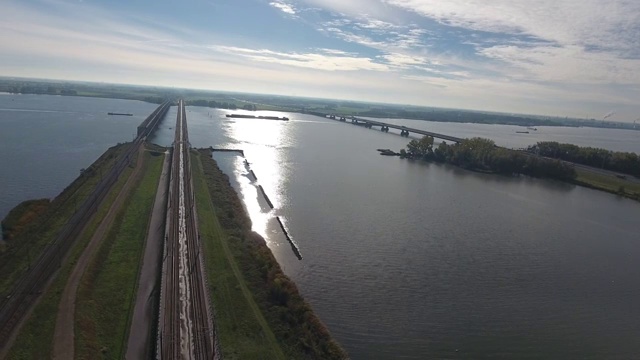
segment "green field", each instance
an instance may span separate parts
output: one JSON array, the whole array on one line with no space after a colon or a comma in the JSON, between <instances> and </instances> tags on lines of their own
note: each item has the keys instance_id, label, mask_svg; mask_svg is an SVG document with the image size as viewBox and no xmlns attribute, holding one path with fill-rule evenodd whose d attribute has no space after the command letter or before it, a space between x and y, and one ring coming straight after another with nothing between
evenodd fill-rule
<instances>
[{"instance_id":1,"label":"green field","mask_svg":"<svg viewBox=\"0 0 640 360\"><path fill-rule=\"evenodd\" d=\"M81 254L98 226L107 213L111 205L124 185L132 171L132 168L126 168L98 210L97 214L90 221L71 250L66 260L62 265L49 288L45 292L19 333L15 342L8 355L8 359L44 359L49 358L52 351L52 342L60 299L68 278ZM111 163L105 162L102 171L106 172ZM109 149L104 155L112 153L113 149ZM67 190L73 189L73 183Z\"/></svg>"},{"instance_id":2,"label":"green field","mask_svg":"<svg viewBox=\"0 0 640 360\"><path fill-rule=\"evenodd\" d=\"M577 177L575 182L580 185L605 191L636 200L640 200L640 183L634 182L609 175L588 171L576 167Z\"/></svg>"},{"instance_id":3,"label":"green field","mask_svg":"<svg viewBox=\"0 0 640 360\"><path fill-rule=\"evenodd\" d=\"M68 220L74 213L77 207L90 195L101 178L101 174L106 174L113 165L117 156L125 150L128 145L126 144L110 148L59 195L52 201L44 212L40 215L19 234L7 244L6 248L0 255L0 296L4 297L11 288L16 279L22 275L29 267L31 262L36 260L46 245L54 240Z\"/></svg>"},{"instance_id":4,"label":"green field","mask_svg":"<svg viewBox=\"0 0 640 360\"><path fill-rule=\"evenodd\" d=\"M236 257L230 247L229 241L238 241L230 237L222 228L215 213L223 209L213 207L199 155L193 156L193 178L201 237L203 243L206 261L206 268L210 295L214 308L218 339L221 347L222 354L225 359L286 359L273 333L268 325L248 288L236 262Z\"/></svg>"},{"instance_id":5,"label":"green field","mask_svg":"<svg viewBox=\"0 0 640 360\"><path fill-rule=\"evenodd\" d=\"M334 340L308 304L301 296L295 284L285 275L262 237L251 230L251 223L240 200L230 184L227 176L221 172L207 150L201 150L195 157L194 177L200 225L206 256L210 290L216 314L216 320L223 357L245 359L271 359L276 358L297 359L344 359L348 356Z\"/></svg>"},{"instance_id":6,"label":"green field","mask_svg":"<svg viewBox=\"0 0 640 360\"><path fill-rule=\"evenodd\" d=\"M83 359L103 359L123 358L134 304L140 266L151 212L164 159L163 154L146 152L141 177L117 215L110 229L84 275L78 290L75 324L75 335L76 357Z\"/></svg>"}]
</instances>

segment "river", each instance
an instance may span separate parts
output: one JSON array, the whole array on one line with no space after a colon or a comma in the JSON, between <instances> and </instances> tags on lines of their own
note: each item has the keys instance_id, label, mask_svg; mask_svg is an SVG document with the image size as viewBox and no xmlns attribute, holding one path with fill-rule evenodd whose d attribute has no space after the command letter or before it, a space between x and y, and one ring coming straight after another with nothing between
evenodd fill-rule
<instances>
[{"instance_id":1,"label":"river","mask_svg":"<svg viewBox=\"0 0 640 360\"><path fill-rule=\"evenodd\" d=\"M135 135L137 126L155 109L155 105L138 101L42 95L24 95L2 94L0 98L0 181L2 188L0 195L0 218L4 218L10 209L22 201L34 198L50 198L56 196L80 174L80 170L90 165L105 151L119 142L131 141ZM107 112L130 113L134 116L108 116Z\"/></svg>"},{"instance_id":2,"label":"river","mask_svg":"<svg viewBox=\"0 0 640 360\"><path fill-rule=\"evenodd\" d=\"M453 167L378 156L375 148L401 149L408 140L399 136L306 115L284 112L291 122L225 118L226 111L188 107L189 136L193 147L242 148L259 181L253 183L240 156L222 152L214 155L242 197L254 223L254 229L265 236L276 257L335 336L354 359L497 358L538 358L630 359L639 354L640 279L640 203L597 191L553 181L477 174ZM540 128L533 136L523 137L508 126L417 122L406 120L401 124L463 136L486 134L503 146L522 147L543 139L572 142L595 140L588 145L640 152L637 132L598 129ZM176 112L173 107L153 140L166 146L171 143ZM281 216L303 255L301 262L295 257L274 218ZM256 188L261 184L276 208L271 211ZM46 172L34 166L28 175L35 178L46 177ZM113 142L128 140L129 124L122 124L122 138ZM59 156L49 161L59 164L71 162ZM98 155L110 145L94 145ZM32 197L27 186L22 186L23 197ZM31 129L45 139L52 134ZM60 192L69 182L55 184ZM83 164L73 163L74 175ZM33 161L28 155L20 155L22 161ZM2 159L10 154L1 146ZM0 199L10 196L4 187ZM53 103L73 98L52 98ZM69 142L67 149L70 153L76 146ZM81 126L80 119L67 126ZM40 142L24 139L29 144Z\"/></svg>"}]
</instances>

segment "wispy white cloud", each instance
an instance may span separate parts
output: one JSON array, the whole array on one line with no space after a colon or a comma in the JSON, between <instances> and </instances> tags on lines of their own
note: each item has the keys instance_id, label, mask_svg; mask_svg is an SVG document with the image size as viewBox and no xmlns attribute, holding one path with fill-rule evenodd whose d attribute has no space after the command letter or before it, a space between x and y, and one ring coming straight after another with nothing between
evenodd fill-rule
<instances>
[{"instance_id":1,"label":"wispy white cloud","mask_svg":"<svg viewBox=\"0 0 640 360\"><path fill-rule=\"evenodd\" d=\"M452 0L448 1L428 0L385 0L387 3L404 8L453 26L477 30L502 33L528 34L538 38L555 42L559 44L586 45L595 45L607 48L611 47L626 48L637 47L640 41L636 35L640 32L638 17L640 13L640 2L631 0L602 1L598 0L567 1L547 0L532 1L522 0L496 0L488 2L481 0Z\"/></svg>"},{"instance_id":2,"label":"wispy white cloud","mask_svg":"<svg viewBox=\"0 0 640 360\"><path fill-rule=\"evenodd\" d=\"M396 14L396 10L394 7L377 0L299 0L308 5L317 7L328 10L334 13L355 17L366 15L375 17L379 19L390 20L394 18Z\"/></svg>"},{"instance_id":3,"label":"wispy white cloud","mask_svg":"<svg viewBox=\"0 0 640 360\"><path fill-rule=\"evenodd\" d=\"M587 51L584 47L576 45L558 46L540 46L526 47L507 45L498 45L482 49L480 53L489 58L495 59L505 63L517 70L510 74L515 79L556 82L571 82L585 84L636 84L640 83L640 59L628 59L618 57L611 53L600 51Z\"/></svg>"},{"instance_id":4,"label":"wispy white cloud","mask_svg":"<svg viewBox=\"0 0 640 360\"><path fill-rule=\"evenodd\" d=\"M274 1L269 3L271 6L276 8L283 12L291 15L295 15L296 11L294 7L290 4L286 3L282 1Z\"/></svg>"},{"instance_id":5,"label":"wispy white cloud","mask_svg":"<svg viewBox=\"0 0 640 360\"><path fill-rule=\"evenodd\" d=\"M259 49L259 50L236 47L224 46L214 46L213 49L220 52L228 54L232 54L245 57L255 61L274 63L284 65L328 71L356 71L360 70L383 71L388 71L389 67L384 64L376 62L372 59L365 57L360 57L334 50L325 50L315 53L293 53L279 52L266 49Z\"/></svg>"},{"instance_id":6,"label":"wispy white cloud","mask_svg":"<svg viewBox=\"0 0 640 360\"><path fill-rule=\"evenodd\" d=\"M392 54L381 55L380 57L384 59L388 63L393 66L399 67L401 68L405 68L410 66L421 65L428 63L428 62L425 58L413 56L397 53L390 53Z\"/></svg>"},{"instance_id":7,"label":"wispy white cloud","mask_svg":"<svg viewBox=\"0 0 640 360\"><path fill-rule=\"evenodd\" d=\"M369 17L360 20L354 23L354 25L360 28L374 30L382 30L386 31L400 28L403 27L389 22Z\"/></svg>"},{"instance_id":8,"label":"wispy white cloud","mask_svg":"<svg viewBox=\"0 0 640 360\"><path fill-rule=\"evenodd\" d=\"M414 25L397 25L377 19L369 17L361 17L355 21L351 21L348 19L335 19L326 22L321 25L318 30L327 34L345 41L362 45L383 51L392 51L402 49L420 48L426 46L423 38L427 31Z\"/></svg>"},{"instance_id":9,"label":"wispy white cloud","mask_svg":"<svg viewBox=\"0 0 640 360\"><path fill-rule=\"evenodd\" d=\"M327 42L296 45L286 39L233 39L226 33L213 33L193 28L187 23L165 22L140 14L111 11L95 4L46 0L48 7L33 7L30 2L9 1L0 13L0 74L133 83L343 98L497 110L575 114L586 109L619 110L621 106L638 111L637 99L640 95L640 66L638 58L638 23L630 20L639 14L631 1L617 1L618 10L628 14L590 15L586 21L573 19L590 9L599 14L609 8L595 8L594 0L576 4L576 14L569 16L565 4L546 3L551 9L526 8L523 0L496 0L488 3L478 0L452 0L445 3L417 0L296 0L272 0L272 6L327 34ZM444 35L420 22L422 16L427 22L464 35L458 38L445 38L456 46L465 45L473 54L466 58L433 46L433 38ZM308 11L304 3L311 3L334 12ZM407 10L416 13L404 18L396 13ZM292 13L275 4L290 5ZM271 16L286 22L273 11ZM598 20L602 28L589 23ZM550 14L556 9L562 16ZM360 13L352 7L361 5Z\"/></svg>"},{"instance_id":10,"label":"wispy white cloud","mask_svg":"<svg viewBox=\"0 0 640 360\"><path fill-rule=\"evenodd\" d=\"M524 74L530 79L541 81L568 81L588 83L621 83L637 82L640 65L640 2L631 0L603 1L598 0L568 1L542 0L533 2L525 0L497 0L489 2L481 0L450 0L445 2L434 0L384 0L389 4L412 11L450 26L471 30L518 36L524 39L519 41L475 37L471 42L476 46L478 55L510 65L513 69L505 69L505 73L516 78Z\"/></svg>"}]
</instances>

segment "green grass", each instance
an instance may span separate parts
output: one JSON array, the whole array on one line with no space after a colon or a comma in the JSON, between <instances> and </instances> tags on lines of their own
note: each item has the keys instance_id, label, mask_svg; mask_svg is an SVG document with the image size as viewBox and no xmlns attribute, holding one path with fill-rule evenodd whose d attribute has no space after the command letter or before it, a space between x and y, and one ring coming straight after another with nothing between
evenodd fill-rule
<instances>
[{"instance_id":1,"label":"green grass","mask_svg":"<svg viewBox=\"0 0 640 360\"><path fill-rule=\"evenodd\" d=\"M38 217L46 211L50 204L50 199L44 199L26 200L13 208L1 222L2 228L2 240L11 240L24 231L26 227L33 223Z\"/></svg>"},{"instance_id":2,"label":"green grass","mask_svg":"<svg viewBox=\"0 0 640 360\"><path fill-rule=\"evenodd\" d=\"M620 195L631 199L640 200L640 184L616 177L576 168L577 176L575 182L580 185Z\"/></svg>"},{"instance_id":3,"label":"green grass","mask_svg":"<svg viewBox=\"0 0 640 360\"><path fill-rule=\"evenodd\" d=\"M68 278L81 254L98 226L104 217L131 173L132 169L127 167L98 210L97 214L90 221L85 229L80 235L76 243L72 248L67 259L62 265L50 286L44 294L18 335L8 355L8 359L44 359L49 358L53 348L52 343L59 303Z\"/></svg>"},{"instance_id":4,"label":"green grass","mask_svg":"<svg viewBox=\"0 0 640 360\"><path fill-rule=\"evenodd\" d=\"M31 261L35 261L46 245L54 239L74 213L76 208L90 195L101 178L100 174L106 174L113 165L117 156L126 150L127 144L110 148L81 175L56 197L42 214L37 217L18 234L16 238L7 243L6 251L0 253L0 296L4 298L15 282L28 268Z\"/></svg>"},{"instance_id":5,"label":"green grass","mask_svg":"<svg viewBox=\"0 0 640 360\"><path fill-rule=\"evenodd\" d=\"M222 355L225 359L286 359L275 337L254 300L241 273L230 245L230 241L238 241L229 236L221 227L215 212L221 209L214 209L204 175L200 156L192 156L193 162L193 177L201 238L203 242L210 296L215 310L215 318Z\"/></svg>"},{"instance_id":6,"label":"green grass","mask_svg":"<svg viewBox=\"0 0 640 360\"><path fill-rule=\"evenodd\" d=\"M218 276L223 273L228 273L230 267L245 298L249 301L250 309L256 316L268 337L269 341L278 346L287 359L343 359L348 356L331 337L328 331L315 314L307 302L303 299L294 283L283 272L264 239L258 234L251 231L251 223L239 198L231 186L227 176L221 172L207 151L198 151L198 171L203 170L205 189L197 192L199 198L211 199L198 207L206 212L199 215L201 228L206 221L212 229L214 247L216 240L220 242L220 249L206 249L210 266L220 266L219 272L211 271L208 276ZM226 288L214 288L212 294L217 314L226 315L229 306L235 306L233 301L215 301L215 297L229 292L233 297L233 285L231 281ZM219 328L221 344L229 331L237 331L234 327ZM219 256L220 252L224 253L230 265L225 268L223 260L212 257ZM199 179L200 174L195 174L193 179ZM228 356L223 345L223 356ZM234 319L225 320L232 324ZM257 341L262 341L262 337L258 337ZM212 210L205 208L212 205Z\"/></svg>"},{"instance_id":7,"label":"green grass","mask_svg":"<svg viewBox=\"0 0 640 360\"><path fill-rule=\"evenodd\" d=\"M75 322L76 357L84 359L110 359L123 357L136 293L139 269L147 233L147 229L161 171L164 157L146 153L142 176L134 187L133 191L116 216L114 223L82 278L78 293Z\"/></svg>"}]
</instances>

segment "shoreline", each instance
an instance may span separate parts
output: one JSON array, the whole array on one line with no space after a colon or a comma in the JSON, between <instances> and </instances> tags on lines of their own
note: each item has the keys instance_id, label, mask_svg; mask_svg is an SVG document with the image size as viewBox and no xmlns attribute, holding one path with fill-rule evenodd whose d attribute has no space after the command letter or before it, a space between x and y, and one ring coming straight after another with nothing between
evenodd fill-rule
<instances>
[{"instance_id":1,"label":"shoreline","mask_svg":"<svg viewBox=\"0 0 640 360\"><path fill-rule=\"evenodd\" d=\"M535 177L524 174L520 174L508 175L493 171L471 168L467 168L446 162L440 162L433 160L423 160L405 156L404 157L397 153L397 155L400 159L414 161L436 164L441 164L454 167L458 169L464 170L475 173L498 176L503 176L509 178L525 176L535 179L557 181L564 183L604 192L631 200L640 202L640 192L630 192L617 190L609 187L585 180L580 180L580 174L584 174L585 170L578 171L578 175L575 179L569 180L564 180L556 178L544 177ZM634 183L626 181L626 185L634 186ZM610 183L611 186L617 186L613 183ZM610 178L609 181L617 179ZM618 185L623 187L624 190L624 185ZM621 180L617 180L618 182L622 182Z\"/></svg>"},{"instance_id":2,"label":"shoreline","mask_svg":"<svg viewBox=\"0 0 640 360\"><path fill-rule=\"evenodd\" d=\"M230 307L236 309L241 308L243 302L255 302L257 308L253 312L257 319L264 318L263 329L267 334L262 341L267 341L273 335L276 343L270 342L265 349L265 356L271 351L272 358L282 358L276 354L282 351L286 359L347 359L348 355L336 341L305 299L301 295L295 283L285 275L264 238L251 230L251 221L238 194L229 182L229 177L221 171L207 149L199 149L197 158L199 165L193 167L195 181L201 177L200 186L206 186L207 190L196 195L199 213L204 214L199 218L204 221L207 213L207 202L215 208L213 212L216 221L200 222L202 238L205 245L206 266L208 270L210 287L240 289L245 286L250 296L237 294L239 298L233 303L225 302L220 293L212 292L211 295L221 337L221 345L223 356L226 350L234 353L248 351L249 349L239 349L229 342L225 343L223 335L245 330L237 329L236 320ZM218 245L225 253L231 269L220 265L220 261L214 262L214 249ZM205 231L208 225L220 226L219 231ZM255 321L255 317L244 312L242 316L249 317L246 321ZM236 275L238 286L231 278L230 272ZM209 199L203 199L204 194L208 194Z\"/></svg>"},{"instance_id":3,"label":"shoreline","mask_svg":"<svg viewBox=\"0 0 640 360\"><path fill-rule=\"evenodd\" d=\"M560 127L575 128L586 127L584 128L602 129L619 130L640 131L640 128L608 126L594 126L587 124L537 123L522 123L469 121L451 121L432 119L404 117L386 115L386 116L371 114L343 114L346 116L359 116L376 119L395 119L417 121L425 121L442 123L465 124L495 125L549 127L556 128ZM132 100L145 102L153 104L161 104L161 96L150 95L150 96L135 95L134 93L127 93L117 94L84 92L81 90L74 94L54 93L56 94L30 92L22 93L0 92L0 95L37 95L60 96L82 97L111 99ZM294 113L308 115L320 116L311 112L307 112L303 111L299 108L290 108L276 105L262 104L254 103L259 106L255 111L268 111ZM517 114L525 119L528 115L536 117L541 115ZM480 113L484 113L484 111L476 110L463 110ZM627 122L619 122L622 124L630 126ZM200 107L212 109L211 107L205 106L197 106ZM37 79L24 79L27 80L37 81ZM2 85L2 79L0 79L0 85ZM225 109L223 108L212 108L215 109ZM245 101L247 104L252 102ZM235 110L237 109L226 109L229 110Z\"/></svg>"}]
</instances>

